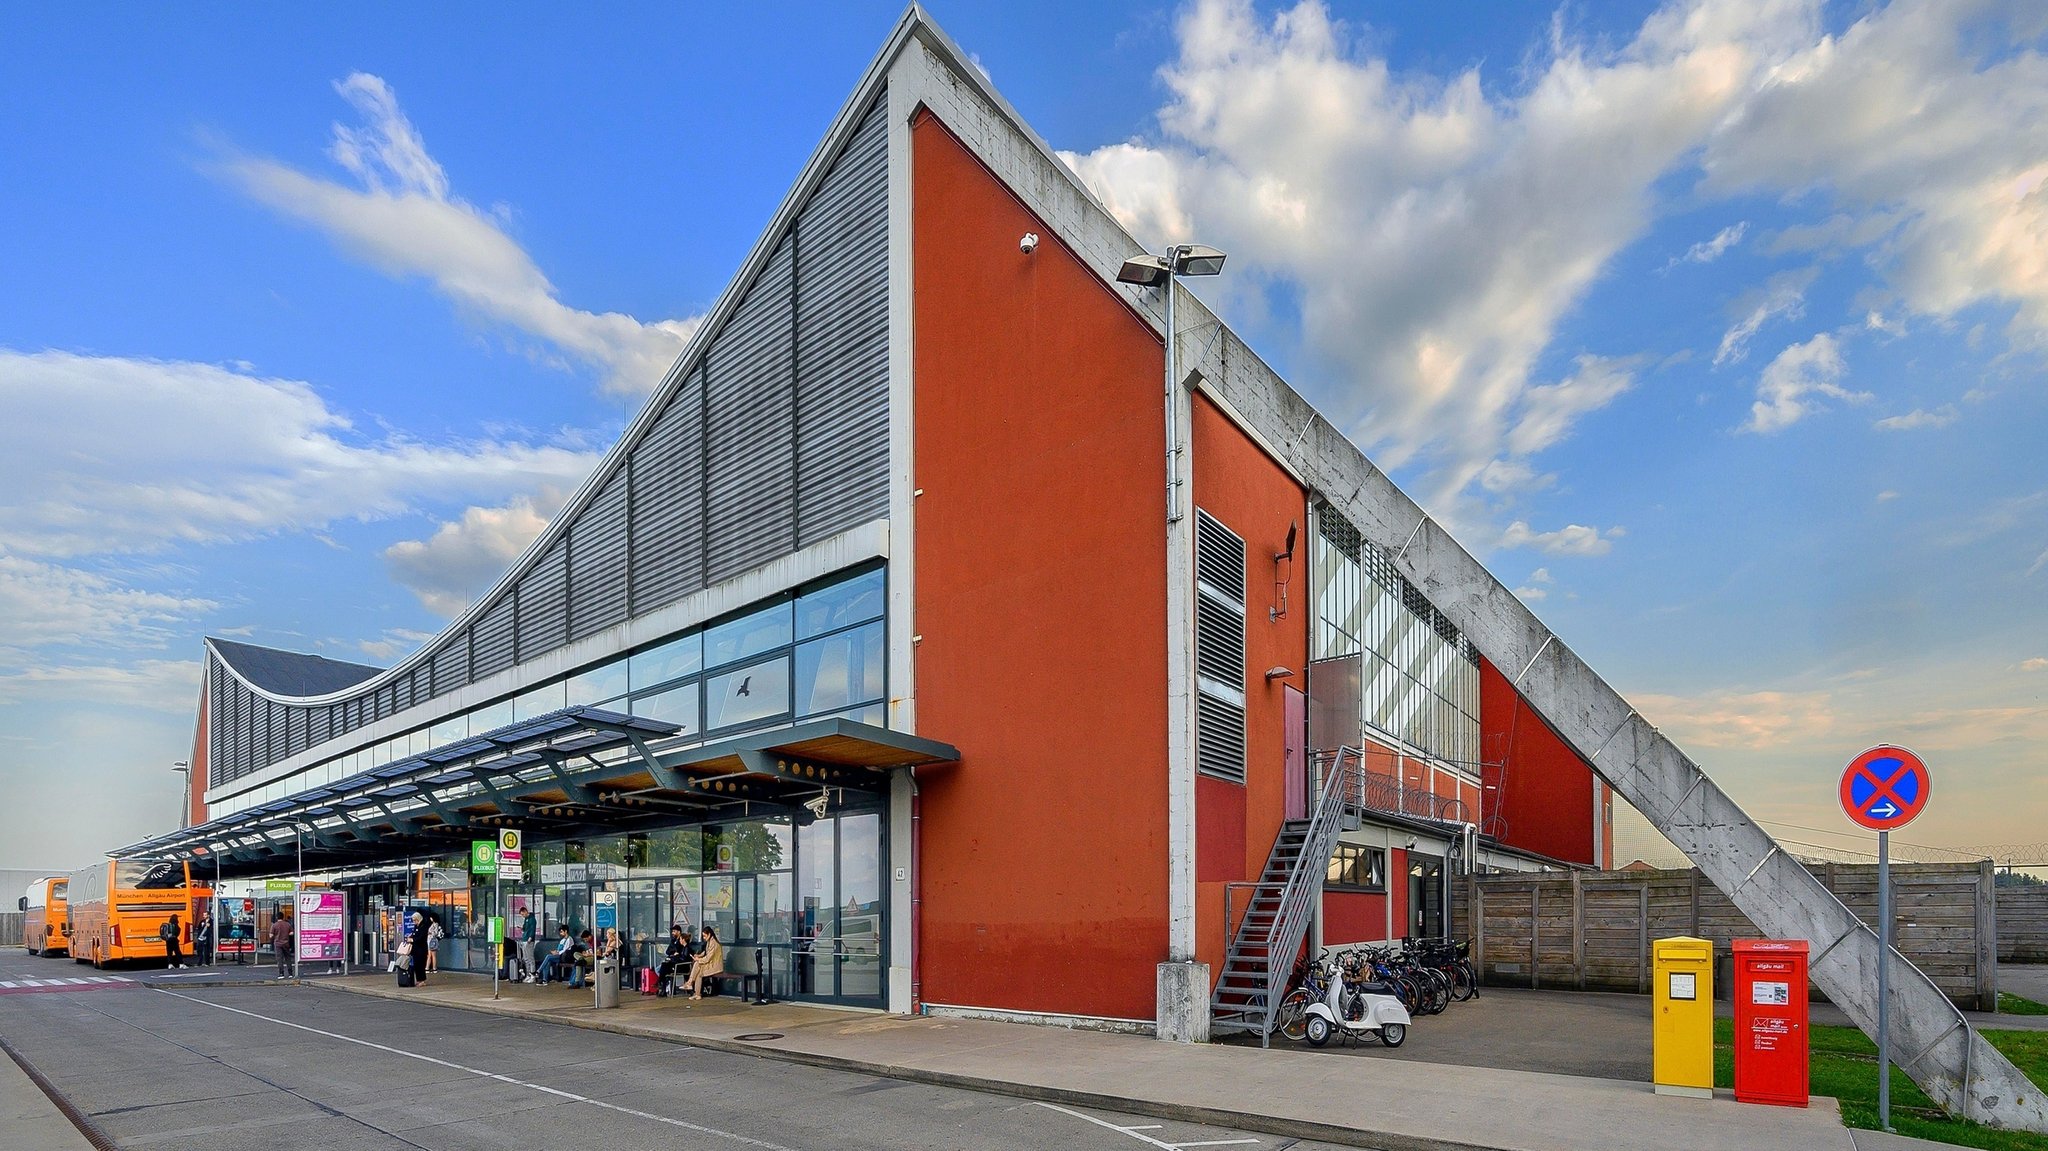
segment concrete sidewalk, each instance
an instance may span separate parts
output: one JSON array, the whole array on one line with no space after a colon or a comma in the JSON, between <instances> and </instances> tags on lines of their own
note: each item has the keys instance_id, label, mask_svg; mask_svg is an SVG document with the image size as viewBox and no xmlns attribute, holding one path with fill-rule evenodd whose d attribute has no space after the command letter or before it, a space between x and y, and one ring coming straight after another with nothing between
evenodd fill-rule
<instances>
[{"instance_id":1,"label":"concrete sidewalk","mask_svg":"<svg viewBox=\"0 0 2048 1151\"><path fill-rule=\"evenodd\" d=\"M1022 1024L857 1012L791 1004L748 1006L728 998L697 1003L623 993L619 1010L595 1011L590 992L507 984L494 1002L489 978L443 973L422 988L400 990L388 974L320 981L323 988L562 1023L894 1078L1399 1151L1482 1148L1504 1151L1633 1151L1637 1149L1854 1151L1832 1099L1817 1099L1805 1110L1740 1105L1725 1096L1706 1101L1659 1097L1644 1083L1429 1063L1427 1020L1412 1030L1402 1058L1355 1060L1295 1049L1172 1045L1145 1038Z\"/></svg>"},{"instance_id":2,"label":"concrete sidewalk","mask_svg":"<svg viewBox=\"0 0 2048 1151\"><path fill-rule=\"evenodd\" d=\"M38 1151L93 1151L93 1145L7 1053L0 1053L0 1144L7 1147L34 1148Z\"/></svg>"}]
</instances>

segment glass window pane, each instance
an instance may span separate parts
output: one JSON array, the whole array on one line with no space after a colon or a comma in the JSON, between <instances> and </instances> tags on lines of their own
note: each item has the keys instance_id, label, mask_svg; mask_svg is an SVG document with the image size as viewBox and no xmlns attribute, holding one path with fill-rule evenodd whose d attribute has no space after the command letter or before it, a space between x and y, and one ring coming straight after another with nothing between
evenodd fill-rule
<instances>
[{"instance_id":1,"label":"glass window pane","mask_svg":"<svg viewBox=\"0 0 2048 1151\"><path fill-rule=\"evenodd\" d=\"M871 619L880 619L884 609L884 571L879 569L864 575L806 593L799 598L796 610L797 639L807 638Z\"/></svg>"},{"instance_id":2,"label":"glass window pane","mask_svg":"<svg viewBox=\"0 0 2048 1151\"><path fill-rule=\"evenodd\" d=\"M468 715L459 715L436 724L430 729L429 742L431 748L437 748L457 742L468 736Z\"/></svg>"},{"instance_id":3,"label":"glass window pane","mask_svg":"<svg viewBox=\"0 0 2048 1151\"><path fill-rule=\"evenodd\" d=\"M482 735L498 728L506 726L514 722L512 701L508 699L475 709L469 715L469 731L472 736Z\"/></svg>"},{"instance_id":4,"label":"glass window pane","mask_svg":"<svg viewBox=\"0 0 2048 1151\"><path fill-rule=\"evenodd\" d=\"M681 686L635 698L630 703L630 714L675 723L682 728L681 734L698 735L702 730L699 721L699 682L692 681Z\"/></svg>"},{"instance_id":5,"label":"glass window pane","mask_svg":"<svg viewBox=\"0 0 2048 1151\"><path fill-rule=\"evenodd\" d=\"M699 670L703 666L701 635L694 632L630 656L628 663L629 686L639 689L651 688Z\"/></svg>"},{"instance_id":6,"label":"glass window pane","mask_svg":"<svg viewBox=\"0 0 2048 1151\"><path fill-rule=\"evenodd\" d=\"M792 917L791 890L791 876L787 871L757 875L759 896L758 909L759 924L758 935L760 942L768 944L786 944L790 942Z\"/></svg>"},{"instance_id":7,"label":"glass window pane","mask_svg":"<svg viewBox=\"0 0 2048 1151\"><path fill-rule=\"evenodd\" d=\"M806 716L846 708L883 697L884 663L884 635L882 623L876 623L806 644L797 649L796 680L797 714Z\"/></svg>"},{"instance_id":8,"label":"glass window pane","mask_svg":"<svg viewBox=\"0 0 2048 1151\"><path fill-rule=\"evenodd\" d=\"M531 690L516 697L513 702L513 716L515 721L527 719L560 710L566 706L565 683L557 681Z\"/></svg>"},{"instance_id":9,"label":"glass window pane","mask_svg":"<svg viewBox=\"0 0 2048 1151\"><path fill-rule=\"evenodd\" d=\"M713 667L789 644L792 640L792 603L784 601L707 629L704 635L704 665Z\"/></svg>"},{"instance_id":10,"label":"glass window pane","mask_svg":"<svg viewBox=\"0 0 2048 1151\"><path fill-rule=\"evenodd\" d=\"M626 694L628 687L628 662L620 659L579 673L567 681L566 706L602 703Z\"/></svg>"},{"instance_id":11,"label":"glass window pane","mask_svg":"<svg viewBox=\"0 0 2048 1151\"><path fill-rule=\"evenodd\" d=\"M710 731L789 714L788 658L781 657L710 677L706 682L705 705L705 730Z\"/></svg>"}]
</instances>

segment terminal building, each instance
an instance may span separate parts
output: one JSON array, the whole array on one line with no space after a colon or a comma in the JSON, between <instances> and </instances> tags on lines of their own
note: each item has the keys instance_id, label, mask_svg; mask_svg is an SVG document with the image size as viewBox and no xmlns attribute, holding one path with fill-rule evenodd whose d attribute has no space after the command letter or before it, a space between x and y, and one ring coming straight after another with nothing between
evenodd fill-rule
<instances>
[{"instance_id":1,"label":"terminal building","mask_svg":"<svg viewBox=\"0 0 2048 1151\"><path fill-rule=\"evenodd\" d=\"M601 464L512 568L439 636L385 669L218 639L206 640L188 826L119 851L192 861L229 879L316 872L350 891L359 926L396 905L442 905L454 927L443 966L488 969L482 918L505 909L580 929L600 892L615 892L623 934L651 949L674 922L714 924L743 968L758 956L774 996L906 1012L953 1012L1177 1032L1189 1003L1211 1002L1219 1024L1267 949L1446 934L1451 886L1471 871L1610 865L1613 796L1516 689L1525 668L1491 664L1399 563L1414 538L1383 538L1355 510L1363 489L1317 476L1378 473L1186 289L1216 258L1197 248L1149 257L945 36L914 7L876 58L700 331ZM528 843L518 880L469 877L469 845L511 827Z\"/></svg>"}]
</instances>

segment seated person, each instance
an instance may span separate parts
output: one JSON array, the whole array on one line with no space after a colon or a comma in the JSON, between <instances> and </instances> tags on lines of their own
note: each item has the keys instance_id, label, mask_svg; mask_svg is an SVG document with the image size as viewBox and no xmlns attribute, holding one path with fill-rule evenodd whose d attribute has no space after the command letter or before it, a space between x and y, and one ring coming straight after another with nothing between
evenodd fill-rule
<instances>
[{"instance_id":1,"label":"seated person","mask_svg":"<svg viewBox=\"0 0 2048 1151\"><path fill-rule=\"evenodd\" d=\"M671 926L669 941L658 971L660 982L656 993L661 996L667 996L672 982L680 979L691 958L691 949L688 939L688 929L679 923Z\"/></svg>"},{"instance_id":2,"label":"seated person","mask_svg":"<svg viewBox=\"0 0 2048 1151\"><path fill-rule=\"evenodd\" d=\"M563 967L571 956L573 943L568 926L558 926L558 940L554 949L542 958L537 972L528 978L529 983L543 985L563 977Z\"/></svg>"},{"instance_id":3,"label":"seated person","mask_svg":"<svg viewBox=\"0 0 2048 1151\"><path fill-rule=\"evenodd\" d=\"M569 973L569 988L580 989L585 986L585 974L592 969L593 934L586 928L574 944L567 962Z\"/></svg>"},{"instance_id":4,"label":"seated person","mask_svg":"<svg viewBox=\"0 0 2048 1151\"><path fill-rule=\"evenodd\" d=\"M724 974L724 958L722 946L712 925L707 924L702 927L703 948L692 964L688 980L691 1000L700 1000L703 980Z\"/></svg>"}]
</instances>

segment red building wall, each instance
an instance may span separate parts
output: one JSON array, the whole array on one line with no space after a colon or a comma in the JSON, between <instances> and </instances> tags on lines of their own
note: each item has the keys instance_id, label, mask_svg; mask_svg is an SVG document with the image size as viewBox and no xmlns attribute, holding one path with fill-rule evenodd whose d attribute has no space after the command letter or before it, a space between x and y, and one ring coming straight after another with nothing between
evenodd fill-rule
<instances>
[{"instance_id":1,"label":"red building wall","mask_svg":"<svg viewBox=\"0 0 2048 1151\"><path fill-rule=\"evenodd\" d=\"M1388 938L1387 895L1356 891L1333 891L1325 891L1323 898L1323 940L1325 945L1334 948L1342 945ZM1400 936L1400 923L1397 919L1393 936Z\"/></svg>"},{"instance_id":2,"label":"red building wall","mask_svg":"<svg viewBox=\"0 0 2048 1151\"><path fill-rule=\"evenodd\" d=\"M915 608L918 731L959 747L963 761L922 781L922 996L933 1003L1148 1019L1154 1015L1155 964L1167 958L1167 895L1163 353L1159 337L928 113L912 127L914 376ZM1017 237L1030 230L1044 237L1033 255L1019 252Z\"/></svg>"},{"instance_id":3,"label":"red building wall","mask_svg":"<svg viewBox=\"0 0 2048 1151\"><path fill-rule=\"evenodd\" d=\"M1596 843L1611 845L1611 827L1596 826L1594 800L1597 781L1588 764L1555 734L1494 665L1481 660L1481 724L1485 782L1494 788L1496 808L1489 808L1481 827L1508 845L1571 862L1594 864Z\"/></svg>"},{"instance_id":4,"label":"red building wall","mask_svg":"<svg viewBox=\"0 0 2048 1151\"><path fill-rule=\"evenodd\" d=\"M1246 707L1247 783L1242 786L1210 777L1197 777L1197 961L1210 963L1212 979L1220 976L1227 946L1226 884L1258 877L1284 817L1287 738L1284 686L1304 683L1308 636L1306 506L1306 491L1208 399L1198 394L1193 398L1190 434L1194 504L1244 539L1246 547ZM1295 557L1277 562L1291 525L1296 529ZM1292 670L1293 677L1268 681L1263 673L1276 666ZM1270 613L1282 603L1282 585L1288 614L1275 620Z\"/></svg>"}]
</instances>

